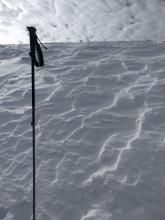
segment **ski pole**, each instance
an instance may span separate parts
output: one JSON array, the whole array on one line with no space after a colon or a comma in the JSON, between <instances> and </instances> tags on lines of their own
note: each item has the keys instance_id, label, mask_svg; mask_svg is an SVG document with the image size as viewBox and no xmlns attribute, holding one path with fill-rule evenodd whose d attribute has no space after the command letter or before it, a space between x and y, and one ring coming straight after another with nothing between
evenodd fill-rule
<instances>
[{"instance_id":1,"label":"ski pole","mask_svg":"<svg viewBox=\"0 0 165 220\"><path fill-rule=\"evenodd\" d=\"M43 56L42 51L38 42L38 37L36 34L36 28L34 27L27 27L30 37L30 52L29 54L31 58L31 80L32 98L32 119L31 123L32 129L32 142L33 166L33 220L36 220L36 153L35 130L35 123L36 125L35 118L35 108L36 104L35 97L35 66L38 67L42 67L44 64Z\"/></svg>"}]
</instances>

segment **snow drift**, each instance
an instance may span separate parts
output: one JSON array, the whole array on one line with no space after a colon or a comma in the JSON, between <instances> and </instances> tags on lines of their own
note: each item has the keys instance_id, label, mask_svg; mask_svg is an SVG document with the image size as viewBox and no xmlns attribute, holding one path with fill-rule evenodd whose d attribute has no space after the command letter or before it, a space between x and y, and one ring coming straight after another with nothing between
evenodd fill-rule
<instances>
[{"instance_id":1,"label":"snow drift","mask_svg":"<svg viewBox=\"0 0 165 220\"><path fill-rule=\"evenodd\" d=\"M46 55L45 67L36 71L37 118L37 215L39 220L161 220L165 219L165 212L164 208L165 200L164 189L165 171L165 140L164 136L165 130L165 61L165 44L159 44L148 42L120 43L48 44ZM7 220L29 220L32 212L32 168L31 109L30 59L27 46L1 46L0 51L0 159L0 219Z\"/></svg>"}]
</instances>

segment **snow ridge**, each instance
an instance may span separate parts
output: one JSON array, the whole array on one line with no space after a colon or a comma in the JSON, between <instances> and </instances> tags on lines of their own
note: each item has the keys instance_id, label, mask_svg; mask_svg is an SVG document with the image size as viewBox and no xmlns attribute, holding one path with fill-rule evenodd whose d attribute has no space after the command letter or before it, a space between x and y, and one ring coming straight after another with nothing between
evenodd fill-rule
<instances>
[{"instance_id":1,"label":"snow ridge","mask_svg":"<svg viewBox=\"0 0 165 220\"><path fill-rule=\"evenodd\" d=\"M13 44L28 43L28 35L25 30L27 26L33 25L37 27L40 37L43 42L73 42L104 41L119 41L144 40L163 41L165 38L165 29L164 25L165 15L165 2L161 0L121 0L94 0L96 1L86 0L82 1L76 0L32 0L34 1L26 0L0 0L0 13L1 17L0 22L0 44Z\"/></svg>"}]
</instances>

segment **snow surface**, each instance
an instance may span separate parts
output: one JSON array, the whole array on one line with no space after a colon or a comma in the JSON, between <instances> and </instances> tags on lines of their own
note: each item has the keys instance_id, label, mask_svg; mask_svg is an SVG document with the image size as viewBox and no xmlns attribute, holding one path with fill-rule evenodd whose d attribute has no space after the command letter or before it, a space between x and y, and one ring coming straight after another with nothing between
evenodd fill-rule
<instances>
[{"instance_id":1,"label":"snow surface","mask_svg":"<svg viewBox=\"0 0 165 220\"><path fill-rule=\"evenodd\" d=\"M27 25L35 25L39 30L39 35L44 42L66 42L95 41L138 40L148 40L161 41L165 40L165 27L164 23L165 19L165 0L81 0L5 0L0 0L0 44L9 44L28 43L28 38L25 30Z\"/></svg>"},{"instance_id":2,"label":"snow surface","mask_svg":"<svg viewBox=\"0 0 165 220\"><path fill-rule=\"evenodd\" d=\"M44 68L38 68L36 72L37 124L37 220L165 220L165 196L164 192L165 180L165 88L165 43L140 42L92 43L66 44L48 44L48 49L45 53L46 64ZM27 46L9 46L5 45L0 47L0 160L0 220L29 220L32 212L32 179L31 114L31 84L29 50Z\"/></svg>"}]
</instances>

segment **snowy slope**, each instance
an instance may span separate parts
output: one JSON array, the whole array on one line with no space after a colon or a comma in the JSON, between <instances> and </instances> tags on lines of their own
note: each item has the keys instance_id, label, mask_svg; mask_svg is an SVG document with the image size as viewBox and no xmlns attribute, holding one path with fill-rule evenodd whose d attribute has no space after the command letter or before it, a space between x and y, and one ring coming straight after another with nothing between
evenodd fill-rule
<instances>
[{"instance_id":1,"label":"snowy slope","mask_svg":"<svg viewBox=\"0 0 165 220\"><path fill-rule=\"evenodd\" d=\"M25 43L29 42L25 30L27 25L33 25L39 28L41 39L46 42L68 42L92 41L141 40L148 40L161 41L165 39L165 28L164 24L165 18L165 0L94 0L41 0L0 0L0 44Z\"/></svg>"},{"instance_id":2,"label":"snowy slope","mask_svg":"<svg viewBox=\"0 0 165 220\"><path fill-rule=\"evenodd\" d=\"M126 42L107 43L58 44L48 44L49 51L45 52L46 62L45 67L37 70L36 75L37 88L36 92L37 98L37 211L39 220L165 220L164 206L165 202L164 188L165 180L165 137L165 44L138 42L131 43ZM32 210L32 163L31 140L31 104L30 63L27 46L0 46L0 53L0 171L0 219L7 220L29 220Z\"/></svg>"}]
</instances>

